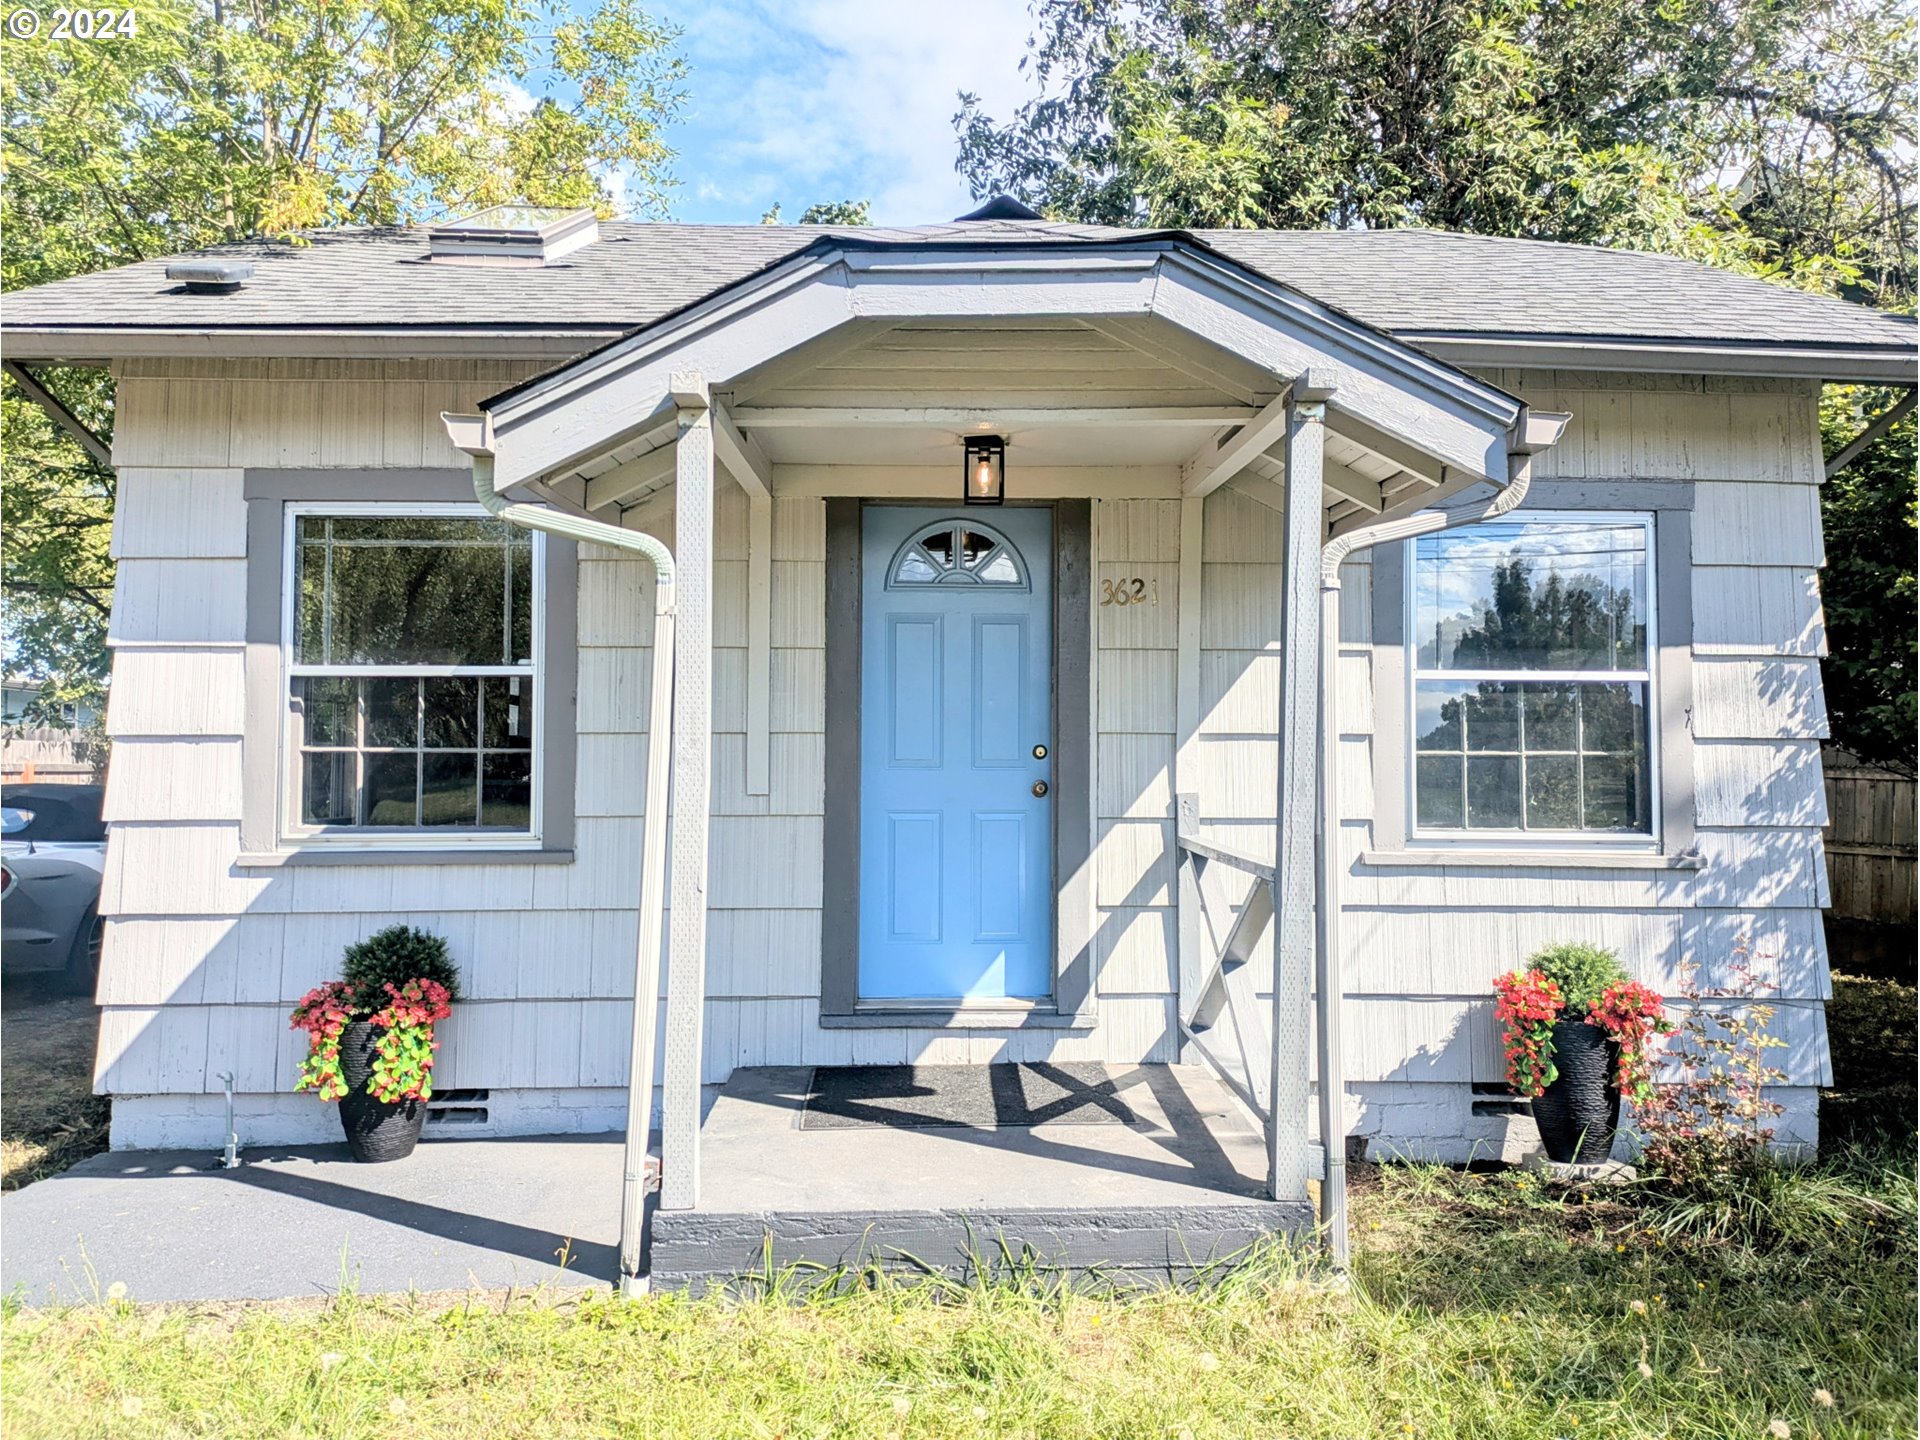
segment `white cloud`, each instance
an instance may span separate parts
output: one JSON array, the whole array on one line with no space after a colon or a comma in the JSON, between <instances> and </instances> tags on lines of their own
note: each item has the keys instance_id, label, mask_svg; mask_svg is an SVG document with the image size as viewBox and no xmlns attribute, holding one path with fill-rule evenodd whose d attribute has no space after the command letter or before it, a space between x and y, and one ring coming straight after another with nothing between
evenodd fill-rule
<instances>
[{"instance_id":1,"label":"white cloud","mask_svg":"<svg viewBox=\"0 0 1920 1440\"><path fill-rule=\"evenodd\" d=\"M751 220L777 199L793 214L813 201L871 198L880 223L914 224L949 219L972 203L953 165L957 150L951 122L960 89L981 95L991 113L1004 119L1029 91L1018 67L1031 25L1024 0L980 0L961 6L878 0L794 0L779 7L698 0L692 7L665 7L687 30L686 46L693 68L688 122L674 138L682 156L677 168L688 192L705 200L713 190L727 197L728 218Z\"/></svg>"}]
</instances>

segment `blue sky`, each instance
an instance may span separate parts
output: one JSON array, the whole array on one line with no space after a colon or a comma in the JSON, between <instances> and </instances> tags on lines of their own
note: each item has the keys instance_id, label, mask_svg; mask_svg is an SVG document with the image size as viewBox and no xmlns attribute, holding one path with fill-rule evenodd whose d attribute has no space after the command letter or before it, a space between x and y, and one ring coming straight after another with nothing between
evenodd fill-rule
<instances>
[{"instance_id":1,"label":"blue sky","mask_svg":"<svg viewBox=\"0 0 1920 1440\"><path fill-rule=\"evenodd\" d=\"M651 9L685 29L682 49L690 65L687 110L668 138L678 153L672 218L700 222L755 222L777 201L790 222L811 202L869 199L878 223L916 224L949 220L973 205L953 166L956 148L951 122L961 88L980 94L993 115L1004 119L1030 91L1019 65L1031 26L1026 0L970 0L965 5L921 0L789 0L657 0Z\"/></svg>"}]
</instances>

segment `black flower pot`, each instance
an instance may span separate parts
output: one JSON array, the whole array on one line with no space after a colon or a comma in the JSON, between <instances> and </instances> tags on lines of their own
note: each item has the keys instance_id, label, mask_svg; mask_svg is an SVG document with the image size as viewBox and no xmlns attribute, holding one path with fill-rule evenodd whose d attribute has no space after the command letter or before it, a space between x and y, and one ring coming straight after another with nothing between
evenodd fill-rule
<instances>
[{"instance_id":1,"label":"black flower pot","mask_svg":"<svg viewBox=\"0 0 1920 1440\"><path fill-rule=\"evenodd\" d=\"M423 1100L383 1101L368 1093L367 1088L376 1054L379 1030L368 1021L355 1021L346 1026L340 1038L341 1070L348 1092L338 1103L342 1124L354 1161L361 1163L378 1163L406 1158L416 1147L424 1122L427 1107Z\"/></svg>"},{"instance_id":2,"label":"black flower pot","mask_svg":"<svg viewBox=\"0 0 1920 1440\"><path fill-rule=\"evenodd\" d=\"M1588 1024L1583 1017L1559 1020L1553 1027L1553 1060L1559 1075L1531 1105L1548 1159L1557 1162L1604 1163L1610 1156L1619 1120L1620 1095L1616 1083L1618 1048L1602 1029Z\"/></svg>"}]
</instances>

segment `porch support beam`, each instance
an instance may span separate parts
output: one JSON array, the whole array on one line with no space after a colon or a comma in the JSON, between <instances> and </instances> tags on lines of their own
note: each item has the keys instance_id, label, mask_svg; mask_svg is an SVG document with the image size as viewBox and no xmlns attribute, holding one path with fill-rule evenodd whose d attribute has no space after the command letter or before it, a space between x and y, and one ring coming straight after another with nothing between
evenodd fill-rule
<instances>
[{"instance_id":1,"label":"porch support beam","mask_svg":"<svg viewBox=\"0 0 1920 1440\"><path fill-rule=\"evenodd\" d=\"M712 408L715 448L718 459L734 479L750 497L769 498L772 491L772 466L759 444L750 437L742 434L724 406L716 405Z\"/></svg>"},{"instance_id":2,"label":"porch support beam","mask_svg":"<svg viewBox=\"0 0 1920 1440\"><path fill-rule=\"evenodd\" d=\"M756 440L740 432L724 404L712 406L714 444L717 458L747 494L749 513L747 615L748 643L746 686L746 794L770 794L770 747L769 718L771 606L771 536L773 467Z\"/></svg>"},{"instance_id":3,"label":"porch support beam","mask_svg":"<svg viewBox=\"0 0 1920 1440\"><path fill-rule=\"evenodd\" d=\"M1320 557L1324 509L1323 471L1327 389L1297 385L1291 397L1287 430L1283 647L1281 669L1280 757L1274 892L1276 917L1271 1037L1272 1101L1268 1116L1268 1190L1275 1199L1304 1199L1313 1164L1307 1131L1310 1097L1310 1051L1313 1041L1310 993L1315 965L1315 850L1320 670Z\"/></svg>"},{"instance_id":4,"label":"porch support beam","mask_svg":"<svg viewBox=\"0 0 1920 1440\"><path fill-rule=\"evenodd\" d=\"M678 654L673 702L673 758L668 981L663 1099L661 1206L667 1209L691 1209L697 1202L699 1190L699 1136L705 989L711 724L714 460L713 421L706 381L698 373L676 372L670 382L677 413L676 546L679 567L676 598Z\"/></svg>"},{"instance_id":5,"label":"porch support beam","mask_svg":"<svg viewBox=\"0 0 1920 1440\"><path fill-rule=\"evenodd\" d=\"M748 574L747 613L748 633L746 691L746 792L751 795L770 795L771 579L771 535L773 502L769 494L749 495Z\"/></svg>"},{"instance_id":6,"label":"porch support beam","mask_svg":"<svg viewBox=\"0 0 1920 1440\"><path fill-rule=\"evenodd\" d=\"M1175 792L1197 792L1195 739L1198 729L1200 708L1204 501L1194 496L1181 500L1177 604L1176 707L1177 744L1173 779ZM1189 863L1178 866L1177 912L1179 993L1178 1002L1182 1015L1195 1003L1205 972L1201 943L1201 903L1197 868ZM1194 801L1194 821L1198 820L1197 795L1186 796Z\"/></svg>"},{"instance_id":7,"label":"porch support beam","mask_svg":"<svg viewBox=\"0 0 1920 1440\"><path fill-rule=\"evenodd\" d=\"M1283 395L1263 408L1225 441L1209 440L1182 466L1182 492L1190 498L1203 498L1242 471L1276 441L1287 428L1292 409L1290 394ZM1301 377L1300 383L1311 388L1315 382L1311 374Z\"/></svg>"},{"instance_id":8,"label":"porch support beam","mask_svg":"<svg viewBox=\"0 0 1920 1440\"><path fill-rule=\"evenodd\" d=\"M675 475L678 463L674 445L670 443L587 481L583 503L588 511L597 511L611 505L621 505Z\"/></svg>"},{"instance_id":9,"label":"porch support beam","mask_svg":"<svg viewBox=\"0 0 1920 1440\"><path fill-rule=\"evenodd\" d=\"M764 428L814 428L848 426L929 426L961 429L983 426L1002 429L1051 425L1186 425L1214 427L1247 422L1257 414L1251 407L1229 406L1185 407L1020 407L1006 408L858 406L852 407L790 406L742 406L733 410L733 420L743 431Z\"/></svg>"}]
</instances>

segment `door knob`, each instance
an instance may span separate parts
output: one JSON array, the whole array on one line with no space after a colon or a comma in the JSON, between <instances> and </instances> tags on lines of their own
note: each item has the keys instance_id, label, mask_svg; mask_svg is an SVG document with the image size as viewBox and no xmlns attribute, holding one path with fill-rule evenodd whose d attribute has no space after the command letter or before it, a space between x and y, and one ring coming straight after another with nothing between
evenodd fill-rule
<instances>
[{"instance_id":1,"label":"door knob","mask_svg":"<svg viewBox=\"0 0 1920 1440\"><path fill-rule=\"evenodd\" d=\"M1032 786L1032 794L1036 797L1044 797L1048 792L1048 783L1043 780L1034 782Z\"/></svg>"}]
</instances>

